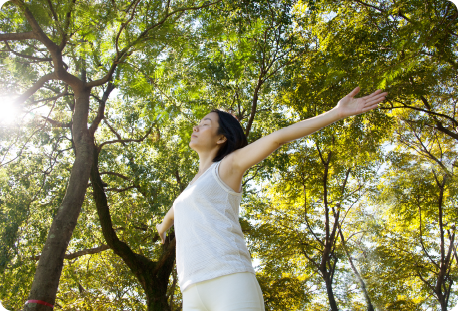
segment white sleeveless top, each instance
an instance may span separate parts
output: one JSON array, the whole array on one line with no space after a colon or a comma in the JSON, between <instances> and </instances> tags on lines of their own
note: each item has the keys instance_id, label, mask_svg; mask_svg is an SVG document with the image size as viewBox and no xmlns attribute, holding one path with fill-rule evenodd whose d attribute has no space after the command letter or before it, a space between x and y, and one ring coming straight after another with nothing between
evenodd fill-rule
<instances>
[{"instance_id":1,"label":"white sleeveless top","mask_svg":"<svg viewBox=\"0 0 458 311\"><path fill-rule=\"evenodd\" d=\"M174 212L174 222L176 241L176 259L179 285L182 292L191 284L229 274L240 272L248 272L255 273L238 218L242 193L235 192L220 179L218 172L220 161L213 163L200 177L189 185L176 199L173 204Z\"/></svg>"}]
</instances>

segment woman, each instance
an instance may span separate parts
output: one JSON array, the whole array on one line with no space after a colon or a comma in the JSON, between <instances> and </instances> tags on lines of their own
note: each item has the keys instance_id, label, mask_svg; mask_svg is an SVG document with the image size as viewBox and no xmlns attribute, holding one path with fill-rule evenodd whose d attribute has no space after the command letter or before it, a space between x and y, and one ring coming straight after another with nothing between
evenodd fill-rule
<instances>
[{"instance_id":1,"label":"woman","mask_svg":"<svg viewBox=\"0 0 458 311\"><path fill-rule=\"evenodd\" d=\"M263 160L282 145L308 135L326 126L346 117L360 114L378 107L378 103L384 100L387 93L380 90L361 98L354 98L359 91L359 86L338 102L335 108L318 116L294 124L272 133L248 145L246 138L238 121L230 114L214 109L202 119L199 125L194 127L189 146L198 153L200 161L198 173L187 187L177 198L161 223L156 226L163 244L166 232L173 224L175 226L177 267L179 283L183 296L183 311L198 310L213 311L264 310L263 297L252 266L250 257L238 219L239 206L242 194L241 182L244 172L254 165Z\"/></svg>"}]
</instances>

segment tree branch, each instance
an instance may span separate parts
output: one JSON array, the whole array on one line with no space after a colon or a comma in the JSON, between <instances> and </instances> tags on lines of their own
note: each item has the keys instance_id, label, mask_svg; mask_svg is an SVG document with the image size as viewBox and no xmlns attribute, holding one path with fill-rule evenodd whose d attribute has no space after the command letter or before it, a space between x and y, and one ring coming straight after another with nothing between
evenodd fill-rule
<instances>
[{"instance_id":1,"label":"tree branch","mask_svg":"<svg viewBox=\"0 0 458 311\"><path fill-rule=\"evenodd\" d=\"M42 118L46 120L48 122L54 127L69 128L71 128L72 124L72 122L65 123L61 123L63 122L53 120L48 117L46 117L42 116Z\"/></svg>"},{"instance_id":2,"label":"tree branch","mask_svg":"<svg viewBox=\"0 0 458 311\"><path fill-rule=\"evenodd\" d=\"M140 142L144 141L149 134L151 133L152 129L151 127L148 131L142 138L138 139L124 139L118 140L120 139L109 141L103 142L103 143L98 146L99 153L103 146L104 146L108 144L118 143L135 142Z\"/></svg>"},{"instance_id":3,"label":"tree branch","mask_svg":"<svg viewBox=\"0 0 458 311\"><path fill-rule=\"evenodd\" d=\"M212 3L205 4L201 6L195 7L186 7L178 9L170 13L167 12L163 18L158 22L150 26L143 31L132 43L121 50L117 55L109 71L105 76L100 79L90 82L86 85L89 87L99 86L105 83L110 80L118 64L124 60L132 51L129 51L130 49L139 43L141 43L151 30L162 25L169 17L178 13L192 10L196 10L207 7L222 1L223 0L219 0Z\"/></svg>"},{"instance_id":4,"label":"tree branch","mask_svg":"<svg viewBox=\"0 0 458 311\"><path fill-rule=\"evenodd\" d=\"M118 140L122 140L122 138L114 129L107 120L105 117L104 120L105 124L109 127L110 131L116 136Z\"/></svg>"},{"instance_id":5,"label":"tree branch","mask_svg":"<svg viewBox=\"0 0 458 311\"><path fill-rule=\"evenodd\" d=\"M393 106L393 105L390 107L380 107L379 109L385 110L400 109L398 108L405 109L410 109L426 113L433 116L436 116L445 118L449 120L456 126L458 126L458 121L454 119L453 118L443 114L434 112L430 110L428 110L422 109L417 107L409 106L403 103L400 103L404 106Z\"/></svg>"},{"instance_id":6,"label":"tree branch","mask_svg":"<svg viewBox=\"0 0 458 311\"><path fill-rule=\"evenodd\" d=\"M59 46L60 51L62 51L65 47L67 43L67 33L70 23L72 10L76 0L72 0L71 4L70 5L69 10L65 16L64 27L62 31L62 40Z\"/></svg>"},{"instance_id":7,"label":"tree branch","mask_svg":"<svg viewBox=\"0 0 458 311\"><path fill-rule=\"evenodd\" d=\"M5 45L6 45L7 49L15 55L19 57L26 58L26 59L30 59L42 62L47 61L52 61L52 58L41 58L27 55L19 53L13 50L10 46L7 41L4 41Z\"/></svg>"},{"instance_id":8,"label":"tree branch","mask_svg":"<svg viewBox=\"0 0 458 311\"><path fill-rule=\"evenodd\" d=\"M46 35L40 26L31 12L23 1L24 0L12 0L18 7L22 11L31 27L36 39L43 43L46 47L50 53L53 61L54 67L54 72L55 76L52 78L60 79L66 82L75 88L77 87L81 87L81 80L67 72L64 67L64 64L60 48Z\"/></svg>"},{"instance_id":9,"label":"tree branch","mask_svg":"<svg viewBox=\"0 0 458 311\"><path fill-rule=\"evenodd\" d=\"M53 17L56 22L60 21L58 19L58 17L55 11L51 1L49 0L47 0L47 2L51 11Z\"/></svg>"},{"instance_id":10,"label":"tree branch","mask_svg":"<svg viewBox=\"0 0 458 311\"><path fill-rule=\"evenodd\" d=\"M56 78L56 74L54 72L45 75L40 78L35 84L24 93L14 100L15 104L21 104L24 102L37 91L48 81Z\"/></svg>"},{"instance_id":11,"label":"tree branch","mask_svg":"<svg viewBox=\"0 0 458 311\"><path fill-rule=\"evenodd\" d=\"M420 243L422 247L423 251L433 265L437 267L438 269L440 268L438 264L434 261L427 251L424 245L423 240L422 227L421 206L422 205L418 204L419 210L419 223L420 239Z\"/></svg>"},{"instance_id":12,"label":"tree branch","mask_svg":"<svg viewBox=\"0 0 458 311\"><path fill-rule=\"evenodd\" d=\"M74 252L76 253L66 254L64 255L64 259L68 259L69 260L77 258L85 255L92 254L100 253L101 252L109 249L111 248L107 245L103 244L101 246L89 249L85 249L80 251ZM39 260L39 259L41 255L38 255L31 258L34 260Z\"/></svg>"},{"instance_id":13,"label":"tree branch","mask_svg":"<svg viewBox=\"0 0 458 311\"><path fill-rule=\"evenodd\" d=\"M132 4L134 7L133 9L130 17L126 22L122 23L120 28L115 39L115 46L118 58L119 56L119 48L118 50L119 42L119 38L122 32L127 25L128 24L131 22L135 15L135 11L137 6L140 1L141 0L137 0ZM130 8L129 9L130 11Z\"/></svg>"},{"instance_id":14,"label":"tree branch","mask_svg":"<svg viewBox=\"0 0 458 311\"><path fill-rule=\"evenodd\" d=\"M101 100L99 100L99 104L98 111L97 115L91 124L89 128L89 133L94 134L97 129L100 122L104 117L104 113L106 101L107 101L110 94L115 87L111 80L108 84L106 89Z\"/></svg>"},{"instance_id":15,"label":"tree branch","mask_svg":"<svg viewBox=\"0 0 458 311\"><path fill-rule=\"evenodd\" d=\"M380 12L385 12L385 10L383 10L380 8L373 5L371 5L362 1L358 0L353 0L353 1L358 3L367 7L370 7Z\"/></svg>"},{"instance_id":16,"label":"tree branch","mask_svg":"<svg viewBox=\"0 0 458 311\"><path fill-rule=\"evenodd\" d=\"M122 178L122 179L131 181L132 180L128 177L119 173L113 172L101 172L98 174L103 175L112 175Z\"/></svg>"},{"instance_id":17,"label":"tree branch","mask_svg":"<svg viewBox=\"0 0 458 311\"><path fill-rule=\"evenodd\" d=\"M0 34L0 41L17 41L31 39L38 39L37 35L33 32L25 32L23 33L10 33Z\"/></svg>"},{"instance_id":18,"label":"tree branch","mask_svg":"<svg viewBox=\"0 0 458 311\"><path fill-rule=\"evenodd\" d=\"M134 185L124 188L119 189L115 188L109 188L105 190L107 191L111 191L119 193L135 188L137 187Z\"/></svg>"},{"instance_id":19,"label":"tree branch","mask_svg":"<svg viewBox=\"0 0 458 311\"><path fill-rule=\"evenodd\" d=\"M320 240L312 229L309 223L307 215L307 202L306 189L304 184L304 219L306 223L308 229L312 234L317 242L323 246L324 248L324 243Z\"/></svg>"}]
</instances>

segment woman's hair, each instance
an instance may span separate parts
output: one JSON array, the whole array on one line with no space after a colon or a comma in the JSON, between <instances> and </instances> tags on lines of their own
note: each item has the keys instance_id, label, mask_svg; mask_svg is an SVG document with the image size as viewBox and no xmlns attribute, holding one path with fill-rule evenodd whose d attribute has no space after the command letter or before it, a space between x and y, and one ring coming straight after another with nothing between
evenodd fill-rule
<instances>
[{"instance_id":1,"label":"woman's hair","mask_svg":"<svg viewBox=\"0 0 458 311\"><path fill-rule=\"evenodd\" d=\"M238 120L235 116L230 113L216 109L211 110L211 112L217 112L219 119L219 127L216 135L223 135L228 139L219 150L216 156L213 160L214 163L221 160L227 155L238 149L242 148L248 145L247 139L245 134Z\"/></svg>"}]
</instances>

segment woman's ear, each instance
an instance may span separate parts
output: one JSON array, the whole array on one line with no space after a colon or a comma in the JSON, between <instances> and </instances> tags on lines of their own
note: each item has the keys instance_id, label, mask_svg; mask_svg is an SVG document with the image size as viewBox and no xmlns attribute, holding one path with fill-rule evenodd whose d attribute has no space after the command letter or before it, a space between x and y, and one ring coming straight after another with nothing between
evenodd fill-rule
<instances>
[{"instance_id":1,"label":"woman's ear","mask_svg":"<svg viewBox=\"0 0 458 311\"><path fill-rule=\"evenodd\" d=\"M226 142L227 140L228 139L224 136L220 137L220 138L217 142L217 144L222 144Z\"/></svg>"}]
</instances>

